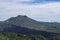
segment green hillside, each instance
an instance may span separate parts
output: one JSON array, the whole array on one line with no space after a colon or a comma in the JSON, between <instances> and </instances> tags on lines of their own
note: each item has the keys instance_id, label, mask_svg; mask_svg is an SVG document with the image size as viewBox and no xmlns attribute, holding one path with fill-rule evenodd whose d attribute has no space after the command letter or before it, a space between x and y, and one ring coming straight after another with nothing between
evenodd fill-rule
<instances>
[{"instance_id":1,"label":"green hillside","mask_svg":"<svg viewBox=\"0 0 60 40\"><path fill-rule=\"evenodd\" d=\"M0 33L0 40L46 40L46 38L42 36L34 36L34 38L30 35L26 35L14 33Z\"/></svg>"},{"instance_id":2,"label":"green hillside","mask_svg":"<svg viewBox=\"0 0 60 40\"><path fill-rule=\"evenodd\" d=\"M4 21L0 21L0 40L60 40L60 23L54 22L39 22L30 18L26 16L19 15L16 17L12 17ZM36 34L36 35L33 34L37 33ZM21 34L22 32L23 34ZM41 33L40 34L40 32L41 32ZM24 33L25 33L26 34L24 34ZM52 37L52 35L53 35L53 36Z\"/></svg>"},{"instance_id":3,"label":"green hillside","mask_svg":"<svg viewBox=\"0 0 60 40\"><path fill-rule=\"evenodd\" d=\"M3 22L13 24L18 26L25 27L31 29L40 30L44 31L53 32L60 33L60 23L57 23L53 22L55 23L43 22L39 22L32 19L26 16L19 15L16 17L12 17L8 19L5 21Z\"/></svg>"}]
</instances>

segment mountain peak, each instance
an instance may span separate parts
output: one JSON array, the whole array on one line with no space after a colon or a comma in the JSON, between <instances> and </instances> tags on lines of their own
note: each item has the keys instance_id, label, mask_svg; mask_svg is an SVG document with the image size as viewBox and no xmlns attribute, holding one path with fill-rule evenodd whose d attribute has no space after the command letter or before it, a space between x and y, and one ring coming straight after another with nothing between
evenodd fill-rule
<instances>
[{"instance_id":1,"label":"mountain peak","mask_svg":"<svg viewBox=\"0 0 60 40\"><path fill-rule=\"evenodd\" d=\"M8 18L10 19L4 20L8 22L13 21L19 21L27 19L28 19L30 18L25 15L17 15L19 16Z\"/></svg>"},{"instance_id":2,"label":"mountain peak","mask_svg":"<svg viewBox=\"0 0 60 40\"><path fill-rule=\"evenodd\" d=\"M31 29L39 30L46 31L53 32L57 32L58 31L60 33L59 29L60 31L60 23L55 23L43 22L39 22L34 20L30 18L25 15L17 15L19 16L9 18L8 20L4 21L4 23L12 24L20 27L20 26L23 27ZM53 31L51 31L51 30L52 30Z\"/></svg>"},{"instance_id":3,"label":"mountain peak","mask_svg":"<svg viewBox=\"0 0 60 40\"><path fill-rule=\"evenodd\" d=\"M25 17L26 18L28 16L24 15L19 15L16 17Z\"/></svg>"}]
</instances>

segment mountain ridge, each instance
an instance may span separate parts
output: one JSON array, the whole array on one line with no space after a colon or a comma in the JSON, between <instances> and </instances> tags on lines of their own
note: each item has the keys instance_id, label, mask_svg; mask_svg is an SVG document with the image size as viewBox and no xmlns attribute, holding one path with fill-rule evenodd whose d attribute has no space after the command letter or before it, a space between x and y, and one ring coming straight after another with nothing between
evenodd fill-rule
<instances>
[{"instance_id":1,"label":"mountain ridge","mask_svg":"<svg viewBox=\"0 0 60 40\"><path fill-rule=\"evenodd\" d=\"M59 36L60 38L60 23L56 23L55 21L55 23L45 22L39 22L32 19L24 15L25 16L19 15L15 17L12 17L4 21L1 21L0 24L0 33L4 33L4 34L8 33L8 35L11 31L12 34L15 33L18 35L20 34L21 35L29 35L33 37L34 36L41 35L48 40L56 39L60 40ZM11 35L11 37L12 37L12 36ZM37 40L37 39L36 38L36 40ZM44 38L44 40L45 40L45 39Z\"/></svg>"},{"instance_id":2,"label":"mountain ridge","mask_svg":"<svg viewBox=\"0 0 60 40\"><path fill-rule=\"evenodd\" d=\"M52 22L39 22L30 18L25 15L23 16L24 15L19 15L15 17L12 17L4 21L5 23L12 24L18 26L25 27L31 29L39 30L51 32L55 32L60 33L59 29L60 31L59 27L60 29L60 23Z\"/></svg>"}]
</instances>

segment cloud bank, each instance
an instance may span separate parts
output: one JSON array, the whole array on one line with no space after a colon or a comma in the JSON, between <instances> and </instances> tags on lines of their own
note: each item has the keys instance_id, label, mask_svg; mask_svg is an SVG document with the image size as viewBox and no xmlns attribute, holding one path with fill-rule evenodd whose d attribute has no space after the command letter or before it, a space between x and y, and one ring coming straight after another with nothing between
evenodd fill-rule
<instances>
[{"instance_id":1,"label":"cloud bank","mask_svg":"<svg viewBox=\"0 0 60 40\"><path fill-rule=\"evenodd\" d=\"M11 17L19 15L26 15L31 18L36 20L39 21L52 22L60 22L60 2L51 2L48 0L46 0L50 2L48 3L49 2L43 3L41 3L41 1L41 0L40 1L40 2L35 2L37 1L35 0L7 0L3 1L5 0L0 0L0 20L5 20ZM26 5L28 4L29 1L29 5ZM37 3L39 4L34 4ZM44 0L43 1L46 2ZM28 3L26 4L24 3ZM58 1L59 0L57 0L57 1ZM30 4L31 4L31 5L30 6ZM39 1L39 0L38 0L38 1Z\"/></svg>"}]
</instances>

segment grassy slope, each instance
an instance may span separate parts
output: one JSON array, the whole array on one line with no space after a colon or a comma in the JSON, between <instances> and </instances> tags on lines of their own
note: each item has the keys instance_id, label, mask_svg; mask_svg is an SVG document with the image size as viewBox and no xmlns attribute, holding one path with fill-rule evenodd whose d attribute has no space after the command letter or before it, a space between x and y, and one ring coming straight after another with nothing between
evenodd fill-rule
<instances>
[{"instance_id":1,"label":"grassy slope","mask_svg":"<svg viewBox=\"0 0 60 40\"><path fill-rule=\"evenodd\" d=\"M42 36L34 36L34 39L31 35L25 35L14 33L0 33L0 40L34 40L35 37L36 40L47 40Z\"/></svg>"},{"instance_id":2,"label":"grassy slope","mask_svg":"<svg viewBox=\"0 0 60 40\"><path fill-rule=\"evenodd\" d=\"M40 30L44 31L53 32L60 33L60 23L55 23L43 22L39 22L32 19L26 16L27 17L23 16L19 15L20 16L10 18L4 22L8 23L13 24L17 26L25 27L31 29Z\"/></svg>"},{"instance_id":3,"label":"grassy slope","mask_svg":"<svg viewBox=\"0 0 60 40\"><path fill-rule=\"evenodd\" d=\"M6 33L0 33L0 40L60 40L59 36L60 37L59 35L57 35L53 37L48 39L41 35L34 35L32 38L32 35L26 35L22 34L12 33L11 32L9 33L4 32Z\"/></svg>"}]
</instances>

